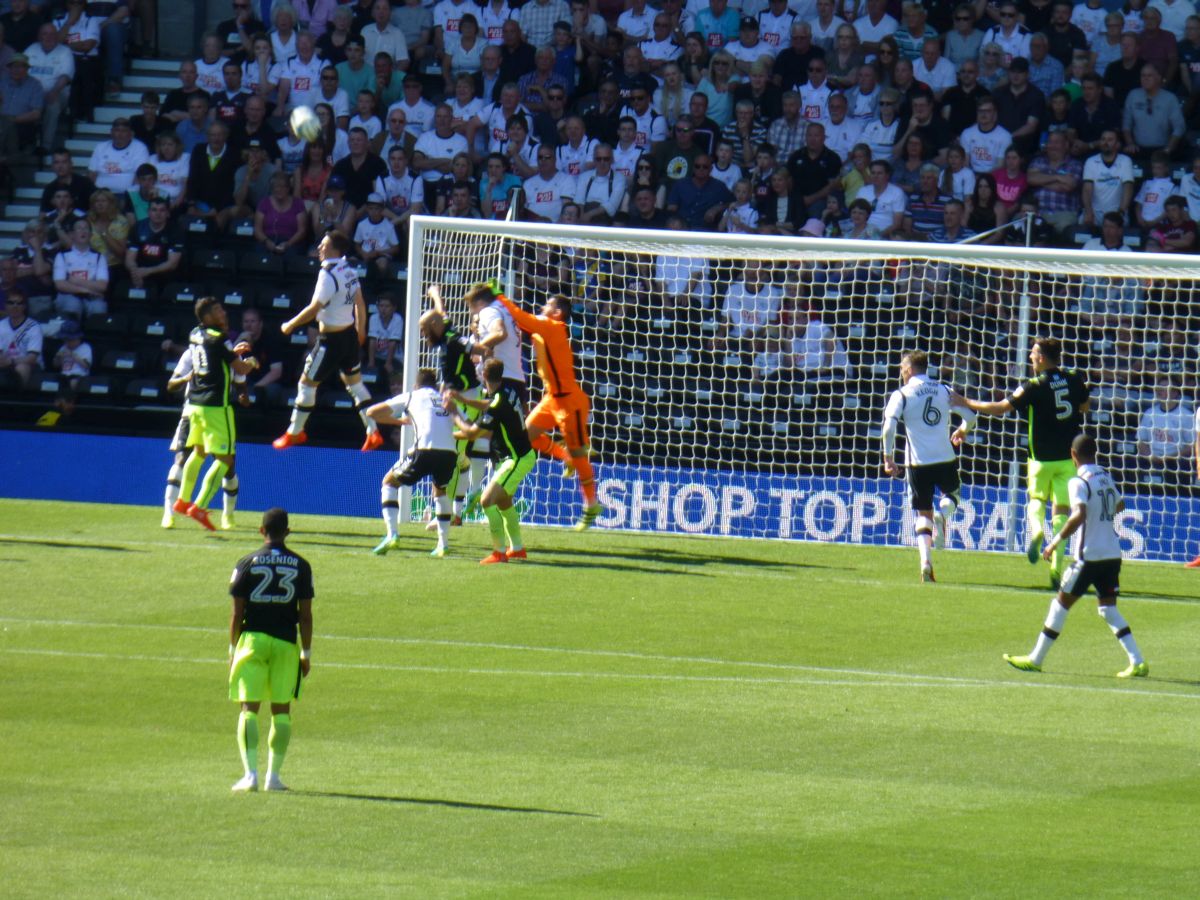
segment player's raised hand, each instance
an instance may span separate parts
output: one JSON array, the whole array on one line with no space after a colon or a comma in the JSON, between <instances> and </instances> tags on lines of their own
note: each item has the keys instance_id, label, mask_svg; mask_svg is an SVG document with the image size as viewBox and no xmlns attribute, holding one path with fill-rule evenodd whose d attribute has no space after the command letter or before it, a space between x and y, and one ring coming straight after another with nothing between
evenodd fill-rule
<instances>
[{"instance_id":1,"label":"player's raised hand","mask_svg":"<svg viewBox=\"0 0 1200 900\"><path fill-rule=\"evenodd\" d=\"M238 355L241 356L251 352L252 348L251 344L243 340L238 342L235 346L233 352Z\"/></svg>"},{"instance_id":2,"label":"player's raised hand","mask_svg":"<svg viewBox=\"0 0 1200 900\"><path fill-rule=\"evenodd\" d=\"M494 295L498 296L503 293L503 288L498 278L493 277L488 280L487 285Z\"/></svg>"}]
</instances>

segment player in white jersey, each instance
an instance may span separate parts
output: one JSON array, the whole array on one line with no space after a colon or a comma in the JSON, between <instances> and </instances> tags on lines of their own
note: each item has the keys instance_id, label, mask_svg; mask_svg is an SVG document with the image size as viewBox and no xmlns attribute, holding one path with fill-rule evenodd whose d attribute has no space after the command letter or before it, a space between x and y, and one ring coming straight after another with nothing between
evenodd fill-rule
<instances>
[{"instance_id":1,"label":"player in white jersey","mask_svg":"<svg viewBox=\"0 0 1200 900\"><path fill-rule=\"evenodd\" d=\"M190 430L190 402L193 365L192 354L184 351L167 382L167 390L172 393L184 389L184 399L180 419L169 447L174 457L168 476L164 499L164 510L161 524L163 528L174 528L174 505L180 495L184 466L191 451L187 441ZM223 505L221 525L222 530L233 529L239 483L235 468L236 454L231 454L229 466L222 479ZM238 403L244 407L249 406L250 400L246 385L246 375L232 371L232 380L238 395ZM232 342L226 342L232 350Z\"/></svg>"},{"instance_id":2,"label":"player in white jersey","mask_svg":"<svg viewBox=\"0 0 1200 900\"><path fill-rule=\"evenodd\" d=\"M928 362L926 353L920 350L903 353L900 363L902 387L892 393L885 408L882 438L884 471L890 476L899 477L903 472L894 460L894 447L898 424L904 424L906 440L905 458L911 507L916 513L915 530L923 581L935 581L931 557L933 547L944 548L947 524L959 506L960 481L955 447L960 444L975 422L975 414L967 410L953 409L964 421L950 434L951 393L947 387L926 374ZM935 487L941 493L937 513L933 511Z\"/></svg>"},{"instance_id":3,"label":"player in white jersey","mask_svg":"<svg viewBox=\"0 0 1200 900\"><path fill-rule=\"evenodd\" d=\"M1071 607L1092 586L1096 591L1100 614L1128 656L1129 666L1116 675L1121 678L1143 677L1149 674L1149 665L1144 659L1127 622L1117 608L1122 551L1114 523L1116 517L1126 506L1108 471L1097 464L1096 439L1082 432L1072 442L1071 455L1078 474L1069 481L1071 514L1061 529L1044 547L1042 556L1049 561L1057 546L1074 536L1073 562L1063 575L1058 593L1052 601L1043 629L1034 648L1028 656L1003 655L1008 664L1025 671L1040 671L1045 657L1062 630Z\"/></svg>"},{"instance_id":4,"label":"player in white jersey","mask_svg":"<svg viewBox=\"0 0 1200 900\"><path fill-rule=\"evenodd\" d=\"M379 556L398 546L399 490L402 486L413 487L427 476L432 481L438 539L431 556L443 557L448 549L451 520L451 499L447 490L458 468L458 455L451 407L437 389L437 373L428 367L417 372L414 389L371 407L366 412L378 424L412 426L414 441L408 457L392 467L383 479L381 499L387 534L372 551Z\"/></svg>"},{"instance_id":5,"label":"player in white jersey","mask_svg":"<svg viewBox=\"0 0 1200 900\"><path fill-rule=\"evenodd\" d=\"M366 307L356 271L344 257L352 248L351 240L335 230L326 235L319 245L318 253L321 264L312 300L306 308L281 326L285 337L316 319L320 331L317 343L309 353L299 380L291 421L286 432L272 443L275 448L281 450L307 442L305 424L315 404L318 385L337 371L354 403L367 434L362 451L377 449L383 443L376 422L366 412L372 401L369 392L362 382L360 349L366 340L367 318Z\"/></svg>"}]
</instances>

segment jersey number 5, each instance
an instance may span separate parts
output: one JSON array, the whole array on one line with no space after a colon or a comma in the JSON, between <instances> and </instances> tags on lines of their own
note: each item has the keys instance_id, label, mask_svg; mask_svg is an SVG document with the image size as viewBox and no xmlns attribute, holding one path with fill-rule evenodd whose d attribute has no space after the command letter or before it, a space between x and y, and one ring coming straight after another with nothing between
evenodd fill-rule
<instances>
[{"instance_id":1,"label":"jersey number 5","mask_svg":"<svg viewBox=\"0 0 1200 900\"><path fill-rule=\"evenodd\" d=\"M1054 396L1056 408L1056 418L1061 421L1066 420L1070 418L1074 410L1069 398L1069 387L1065 385L1054 388Z\"/></svg>"},{"instance_id":2,"label":"jersey number 5","mask_svg":"<svg viewBox=\"0 0 1200 900\"><path fill-rule=\"evenodd\" d=\"M298 570L288 566L277 566L273 567L262 565L250 567L251 574L258 576L260 580L258 584L251 593L249 602L258 603L278 603L285 604L290 602L294 599L295 593L294 581L298 576ZM274 584L276 574L281 593L267 593L267 588Z\"/></svg>"}]
</instances>

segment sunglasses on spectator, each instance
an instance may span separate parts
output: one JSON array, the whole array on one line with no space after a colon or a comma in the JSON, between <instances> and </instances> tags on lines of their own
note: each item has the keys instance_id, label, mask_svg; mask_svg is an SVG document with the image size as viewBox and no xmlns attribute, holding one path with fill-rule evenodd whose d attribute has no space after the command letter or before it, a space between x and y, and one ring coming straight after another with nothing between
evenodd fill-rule
<instances>
[{"instance_id":1,"label":"sunglasses on spectator","mask_svg":"<svg viewBox=\"0 0 1200 900\"><path fill-rule=\"evenodd\" d=\"M614 157L610 155L608 156L602 156L598 155L594 157L595 162L605 161L610 162L614 160Z\"/></svg>"},{"instance_id":2,"label":"sunglasses on spectator","mask_svg":"<svg viewBox=\"0 0 1200 900\"><path fill-rule=\"evenodd\" d=\"M697 171L706 171L712 168L711 164L696 164L693 168Z\"/></svg>"},{"instance_id":3,"label":"sunglasses on spectator","mask_svg":"<svg viewBox=\"0 0 1200 900\"><path fill-rule=\"evenodd\" d=\"M24 307L27 305L25 301L20 301L11 299L7 301L7 306L12 307Z\"/></svg>"}]
</instances>

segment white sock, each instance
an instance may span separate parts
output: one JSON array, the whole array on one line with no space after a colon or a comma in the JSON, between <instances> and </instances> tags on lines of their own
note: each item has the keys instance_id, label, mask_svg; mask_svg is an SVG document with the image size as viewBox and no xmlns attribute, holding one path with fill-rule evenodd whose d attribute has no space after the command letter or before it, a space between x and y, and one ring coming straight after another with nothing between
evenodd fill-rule
<instances>
[{"instance_id":1,"label":"white sock","mask_svg":"<svg viewBox=\"0 0 1200 900\"><path fill-rule=\"evenodd\" d=\"M381 491L382 514L386 525L388 538L393 538L397 536L398 530L399 508L398 500L399 496L399 488L384 484Z\"/></svg>"},{"instance_id":2,"label":"white sock","mask_svg":"<svg viewBox=\"0 0 1200 900\"><path fill-rule=\"evenodd\" d=\"M239 482L236 473L228 476L222 481L223 497L223 512L228 516L232 516L236 509Z\"/></svg>"},{"instance_id":3,"label":"white sock","mask_svg":"<svg viewBox=\"0 0 1200 900\"><path fill-rule=\"evenodd\" d=\"M304 431L308 418L315 405L317 391L317 387L299 383L297 389L297 393L294 401L291 419L287 432L294 435Z\"/></svg>"},{"instance_id":4,"label":"white sock","mask_svg":"<svg viewBox=\"0 0 1200 900\"><path fill-rule=\"evenodd\" d=\"M1133 636L1130 627L1115 605L1101 605L1098 611L1100 615L1106 622L1129 657L1130 663L1135 665L1143 662L1143 657Z\"/></svg>"},{"instance_id":5,"label":"white sock","mask_svg":"<svg viewBox=\"0 0 1200 900\"><path fill-rule=\"evenodd\" d=\"M442 547L448 547L449 541L451 512L453 504L451 498L445 495L435 497L435 503L437 519L438 545Z\"/></svg>"},{"instance_id":6,"label":"white sock","mask_svg":"<svg viewBox=\"0 0 1200 900\"><path fill-rule=\"evenodd\" d=\"M365 385L361 382L345 386L346 390L355 402L355 406L368 435L378 430L378 425L372 418L367 415L367 409L371 404L371 396Z\"/></svg>"},{"instance_id":7,"label":"white sock","mask_svg":"<svg viewBox=\"0 0 1200 900\"><path fill-rule=\"evenodd\" d=\"M1052 645L1063 629L1069 612L1055 597L1051 602L1047 617L1042 631L1039 635L1036 645L1029 657L1040 666Z\"/></svg>"},{"instance_id":8,"label":"white sock","mask_svg":"<svg viewBox=\"0 0 1200 900\"><path fill-rule=\"evenodd\" d=\"M465 506L465 497L459 496L454 498L452 503L453 515L460 517L462 516Z\"/></svg>"},{"instance_id":9,"label":"white sock","mask_svg":"<svg viewBox=\"0 0 1200 900\"><path fill-rule=\"evenodd\" d=\"M164 502L165 508L168 512L172 511L174 503L178 500L181 488L182 470L182 466L178 463L174 463L169 470L168 478L165 491Z\"/></svg>"},{"instance_id":10,"label":"white sock","mask_svg":"<svg viewBox=\"0 0 1200 900\"><path fill-rule=\"evenodd\" d=\"M931 565L932 538L934 527L932 520L925 516L918 516L915 523L916 540L922 568L926 567Z\"/></svg>"}]
</instances>

